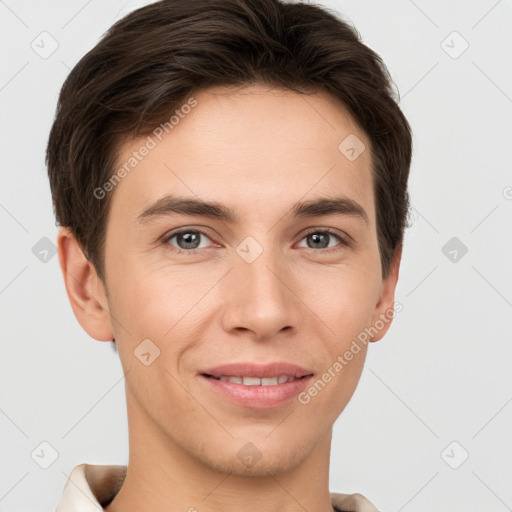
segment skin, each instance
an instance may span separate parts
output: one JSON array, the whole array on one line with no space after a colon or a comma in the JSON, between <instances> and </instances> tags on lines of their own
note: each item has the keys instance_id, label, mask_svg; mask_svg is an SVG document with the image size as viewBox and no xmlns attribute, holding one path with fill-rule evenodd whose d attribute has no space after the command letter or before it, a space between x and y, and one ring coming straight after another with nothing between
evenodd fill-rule
<instances>
[{"instance_id":1,"label":"skin","mask_svg":"<svg viewBox=\"0 0 512 512\"><path fill-rule=\"evenodd\" d=\"M307 405L293 399L284 406L261 411L233 404L207 388L197 375L198 370L233 361L286 361L311 368L318 377L349 348L356 336L393 308L401 254L398 250L388 278L382 279L376 227L375 199L372 186L370 141L341 104L324 93L305 97L289 91L253 85L240 89L215 88L195 94L198 104L115 188L108 220L105 253L106 283L101 281L67 228L61 228L58 237L59 257L69 299L79 323L95 340L106 341L115 337L125 377L129 432L129 464L124 486L106 510L112 512L188 510L193 507L201 512L241 510L251 512L332 511L328 482L332 426L354 393L363 368L367 345ZM144 223L137 222L138 215L154 201L170 193L222 203L234 209L241 220L234 224L205 217L162 215ZM353 215L328 215L311 218L294 218L289 211L295 202L341 195L351 198L367 212L369 223ZM348 134L355 134L367 148L355 161L350 161L337 149ZM133 353L143 339L150 339L160 349L160 356L146 367ZM248 235L254 238L264 251L254 262L248 264L235 250ZM350 247L334 236L327 236L326 248L306 235L329 228L354 239ZM262 457L252 468L244 465L236 453L250 441ZM179 228L202 232L199 248L191 249L180 237L167 238ZM145 141L131 139L121 148L120 165ZM370 341L382 339L391 324L390 320Z\"/></svg>"}]
</instances>

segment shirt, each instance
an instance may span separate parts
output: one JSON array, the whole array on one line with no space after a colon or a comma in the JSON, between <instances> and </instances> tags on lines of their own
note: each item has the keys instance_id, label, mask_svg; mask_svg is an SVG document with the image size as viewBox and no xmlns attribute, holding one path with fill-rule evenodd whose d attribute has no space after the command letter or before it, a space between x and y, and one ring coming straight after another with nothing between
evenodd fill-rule
<instances>
[{"instance_id":1,"label":"shirt","mask_svg":"<svg viewBox=\"0 0 512 512\"><path fill-rule=\"evenodd\" d=\"M73 469L64 487L61 498L55 512L96 512L100 511L111 502L119 491L126 477L127 466L117 465L95 465L83 463ZM331 493L331 502L334 509L338 512L378 512L377 508L365 497L358 493L351 494Z\"/></svg>"}]
</instances>

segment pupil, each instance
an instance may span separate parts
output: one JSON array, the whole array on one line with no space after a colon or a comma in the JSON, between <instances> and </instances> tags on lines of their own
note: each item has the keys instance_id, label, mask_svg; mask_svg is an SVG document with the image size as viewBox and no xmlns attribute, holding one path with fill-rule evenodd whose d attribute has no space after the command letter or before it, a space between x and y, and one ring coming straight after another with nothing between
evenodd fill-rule
<instances>
[{"instance_id":1,"label":"pupil","mask_svg":"<svg viewBox=\"0 0 512 512\"><path fill-rule=\"evenodd\" d=\"M315 244L321 243L320 244L320 248L323 249L329 245L327 241L327 237L328 235L324 233L312 233L314 234L309 235L313 240ZM318 248L318 245L315 245L314 248ZM323 242L322 244L321 238L323 238Z\"/></svg>"},{"instance_id":2,"label":"pupil","mask_svg":"<svg viewBox=\"0 0 512 512\"><path fill-rule=\"evenodd\" d=\"M180 235L185 242L186 248L196 248L198 244L199 238L198 234L196 233L185 233ZM194 239L195 237L195 244L192 239Z\"/></svg>"},{"instance_id":3,"label":"pupil","mask_svg":"<svg viewBox=\"0 0 512 512\"><path fill-rule=\"evenodd\" d=\"M312 235L308 235L314 240L315 243L319 241L319 238L322 237L324 238L324 242L326 242L327 239L327 235L325 234L310 234ZM321 248L323 248L327 247L328 243L324 243L322 245L321 243ZM314 246L317 247L319 246Z\"/></svg>"}]
</instances>

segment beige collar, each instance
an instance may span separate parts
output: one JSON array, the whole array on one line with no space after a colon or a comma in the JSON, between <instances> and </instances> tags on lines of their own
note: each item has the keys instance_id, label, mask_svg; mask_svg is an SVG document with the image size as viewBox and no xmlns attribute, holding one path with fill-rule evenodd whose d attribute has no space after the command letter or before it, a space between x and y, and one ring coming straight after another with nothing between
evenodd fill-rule
<instances>
[{"instance_id":1,"label":"beige collar","mask_svg":"<svg viewBox=\"0 0 512 512\"><path fill-rule=\"evenodd\" d=\"M126 476L127 466L119 465L95 465L83 463L73 469L64 488L60 501L55 512L98 512L111 502L120 489ZM334 508L340 512L378 512L377 508L365 497L359 493L349 494L331 493L331 501Z\"/></svg>"}]
</instances>

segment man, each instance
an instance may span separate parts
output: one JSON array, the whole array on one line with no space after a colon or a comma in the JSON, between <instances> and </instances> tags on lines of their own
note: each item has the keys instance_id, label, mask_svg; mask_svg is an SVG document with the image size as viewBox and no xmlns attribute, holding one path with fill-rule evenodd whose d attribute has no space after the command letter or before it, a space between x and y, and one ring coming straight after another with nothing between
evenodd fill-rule
<instances>
[{"instance_id":1,"label":"man","mask_svg":"<svg viewBox=\"0 0 512 512\"><path fill-rule=\"evenodd\" d=\"M412 147L410 127L393 97L389 75L379 57L362 43L354 29L319 6L270 0L164 0L142 8L121 19L74 68L62 88L46 155L57 222L59 258L70 303L81 326L97 341L114 340L124 370L129 432L128 466L76 465L65 487L57 511L105 509L109 512L220 511L375 511L374 505L361 494L329 493L329 468L332 426L353 395L362 371L368 343L382 339L391 323L409 200L407 186Z\"/></svg>"}]
</instances>

